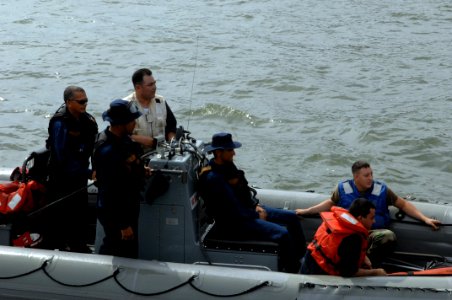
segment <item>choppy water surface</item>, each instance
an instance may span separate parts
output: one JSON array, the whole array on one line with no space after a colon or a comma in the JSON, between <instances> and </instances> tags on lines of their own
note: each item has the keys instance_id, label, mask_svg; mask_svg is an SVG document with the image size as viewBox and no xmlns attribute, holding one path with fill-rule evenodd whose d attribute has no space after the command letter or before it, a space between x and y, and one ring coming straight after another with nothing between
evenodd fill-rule
<instances>
[{"instance_id":1,"label":"choppy water surface","mask_svg":"<svg viewBox=\"0 0 452 300\"><path fill-rule=\"evenodd\" d=\"M452 175L452 142L450 129L452 125L452 4L448 1L402 0L358 1L281 0L277 1L180 1L85 1L25 0L0 3L0 119L0 167L14 167L20 164L29 152L44 145L49 117L62 101L62 92L68 84L84 86L90 100L88 108L95 116L101 128L106 127L100 116L112 99L125 96L133 89L129 78L134 70L144 66L152 68L158 81L158 92L167 98L181 125L189 129L195 137L207 140L217 131L230 131L244 146L236 151L238 164L245 169L251 182L260 187L330 192L338 180L350 176L350 166L356 159L367 159L373 165L375 177L385 181L400 195L411 194L418 198L450 202Z\"/></svg>"}]
</instances>

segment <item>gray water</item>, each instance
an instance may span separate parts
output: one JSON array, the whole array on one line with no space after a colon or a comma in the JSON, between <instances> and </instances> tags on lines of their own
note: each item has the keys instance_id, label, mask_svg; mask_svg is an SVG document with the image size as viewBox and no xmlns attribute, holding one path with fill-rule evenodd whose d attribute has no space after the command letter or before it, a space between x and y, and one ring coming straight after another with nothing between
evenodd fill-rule
<instances>
[{"instance_id":1,"label":"gray water","mask_svg":"<svg viewBox=\"0 0 452 300\"><path fill-rule=\"evenodd\" d=\"M452 84L452 3L448 0L390 0L366 1L278 0L240 1L236 0L96 1L23 0L0 3L0 167L14 167L20 165L29 152L42 147L46 138L49 118L62 102L64 87L74 84L84 87L90 100L88 109L96 118L102 130L106 125L100 117L111 100L125 96L132 91L131 74L139 67L151 67L157 79L158 93L166 97L179 122L198 139L209 140L214 132L229 131L244 146L236 151L236 161L246 172L250 182L261 187L329 193L338 181L350 176L350 166L355 160L366 159L372 164L376 178L386 181L396 193L434 201L450 201L452 174Z\"/></svg>"}]
</instances>

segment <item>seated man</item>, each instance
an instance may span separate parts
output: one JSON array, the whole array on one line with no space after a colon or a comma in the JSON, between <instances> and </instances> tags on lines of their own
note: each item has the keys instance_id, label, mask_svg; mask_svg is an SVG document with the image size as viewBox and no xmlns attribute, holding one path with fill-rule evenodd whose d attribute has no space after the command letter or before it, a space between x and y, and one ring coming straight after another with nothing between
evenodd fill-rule
<instances>
[{"instance_id":1,"label":"seated man","mask_svg":"<svg viewBox=\"0 0 452 300\"><path fill-rule=\"evenodd\" d=\"M382 182L374 181L372 170L368 162L362 161L357 161L352 166L353 179L347 180L339 183L330 198L316 205L306 209L296 209L297 215L302 216L308 214L314 214L330 210L333 205L336 205L348 209L353 201L360 197L367 199L375 205L376 209L376 221L372 228L369 238L370 242L368 254L374 265L380 264L384 257L392 251L395 245L396 238L394 233L386 228L389 226L390 218L388 206L392 205L402 210L411 217L418 219L431 227L436 231L439 227L440 221L426 217L413 204L398 196Z\"/></svg>"},{"instance_id":2,"label":"seated man","mask_svg":"<svg viewBox=\"0 0 452 300\"><path fill-rule=\"evenodd\" d=\"M241 143L232 141L231 133L218 133L213 136L211 145L206 147L206 151L213 152L214 157L210 162L209 166L202 170L199 185L199 192L206 204L207 213L215 219L215 225L223 237L243 240L250 239L277 242L280 246L280 255L279 270L294 273L299 272L300 260L306 250L306 245L303 231L295 212L263 206L258 204L250 194L250 190L243 171L237 169L233 161L234 149L241 147Z\"/></svg>"},{"instance_id":3,"label":"seated man","mask_svg":"<svg viewBox=\"0 0 452 300\"><path fill-rule=\"evenodd\" d=\"M358 276L381 276L387 274L382 268L372 269L371 263L366 254L368 232L375 220L375 206L370 202L363 198L357 198L351 205L349 211L343 208L335 206L331 207L331 212L322 212L321 215L323 222L318 229L312 242L308 245L308 249L305 255L301 269L301 274L323 275L327 274L332 275L337 275L345 277Z\"/></svg>"}]
</instances>

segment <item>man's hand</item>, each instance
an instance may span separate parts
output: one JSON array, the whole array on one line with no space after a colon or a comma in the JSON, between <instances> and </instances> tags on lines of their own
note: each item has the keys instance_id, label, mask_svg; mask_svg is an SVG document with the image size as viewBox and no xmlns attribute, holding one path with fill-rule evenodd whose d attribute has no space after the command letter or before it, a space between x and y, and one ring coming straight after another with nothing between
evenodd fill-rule
<instances>
[{"instance_id":1,"label":"man's hand","mask_svg":"<svg viewBox=\"0 0 452 300\"><path fill-rule=\"evenodd\" d=\"M441 222L438 220L430 218L426 218L424 221L425 223L433 228L433 230L437 230L439 229L439 225L441 225Z\"/></svg>"},{"instance_id":2,"label":"man's hand","mask_svg":"<svg viewBox=\"0 0 452 300\"><path fill-rule=\"evenodd\" d=\"M370 260L366 254L363 264L363 268L370 269L372 269L372 265Z\"/></svg>"},{"instance_id":3,"label":"man's hand","mask_svg":"<svg viewBox=\"0 0 452 300\"><path fill-rule=\"evenodd\" d=\"M146 166L144 167L145 171L145 175L146 177L150 177L152 175L152 171L150 167Z\"/></svg>"},{"instance_id":4,"label":"man's hand","mask_svg":"<svg viewBox=\"0 0 452 300\"><path fill-rule=\"evenodd\" d=\"M264 208L258 205L256 207L256 211L259 215L259 218L263 220L266 220L267 218L267 214Z\"/></svg>"},{"instance_id":5,"label":"man's hand","mask_svg":"<svg viewBox=\"0 0 452 300\"><path fill-rule=\"evenodd\" d=\"M439 220L437 220L430 218L426 216L420 211L410 202L400 197L399 196L395 202L394 201L394 206L405 212L409 216L419 220L432 227L433 230L438 230L441 223Z\"/></svg>"},{"instance_id":6,"label":"man's hand","mask_svg":"<svg viewBox=\"0 0 452 300\"><path fill-rule=\"evenodd\" d=\"M359 268L357 272L354 276L386 276L387 274L385 270L381 268L373 269L369 269Z\"/></svg>"},{"instance_id":7,"label":"man's hand","mask_svg":"<svg viewBox=\"0 0 452 300\"><path fill-rule=\"evenodd\" d=\"M374 269L370 270L373 271L373 275L378 276L386 276L387 274L385 270L381 268L376 268L378 269Z\"/></svg>"},{"instance_id":8,"label":"man's hand","mask_svg":"<svg viewBox=\"0 0 452 300\"><path fill-rule=\"evenodd\" d=\"M306 214L306 209L295 209L295 212L297 216L302 216Z\"/></svg>"}]
</instances>

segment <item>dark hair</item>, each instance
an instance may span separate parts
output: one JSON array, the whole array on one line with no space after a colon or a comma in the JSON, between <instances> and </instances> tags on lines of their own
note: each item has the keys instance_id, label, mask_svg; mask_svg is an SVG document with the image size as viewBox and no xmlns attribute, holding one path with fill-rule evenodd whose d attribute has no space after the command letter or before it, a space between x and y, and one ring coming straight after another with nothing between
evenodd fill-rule
<instances>
[{"instance_id":1,"label":"dark hair","mask_svg":"<svg viewBox=\"0 0 452 300\"><path fill-rule=\"evenodd\" d=\"M368 200L364 198L356 198L352 203L349 209L349 213L355 217L356 218L360 216L365 217L369 214L371 209L375 209L375 205L371 202Z\"/></svg>"},{"instance_id":2,"label":"dark hair","mask_svg":"<svg viewBox=\"0 0 452 300\"><path fill-rule=\"evenodd\" d=\"M352 168L352 174L356 174L360 169L365 168L370 168L370 164L367 162L362 160L358 160L353 164L351 170Z\"/></svg>"},{"instance_id":3,"label":"dark hair","mask_svg":"<svg viewBox=\"0 0 452 300\"><path fill-rule=\"evenodd\" d=\"M67 101L72 99L73 98L75 93L77 92L81 92L86 94L85 90L83 88L76 86L69 86L67 87L66 87L63 94L64 102L68 102Z\"/></svg>"},{"instance_id":4,"label":"dark hair","mask_svg":"<svg viewBox=\"0 0 452 300\"><path fill-rule=\"evenodd\" d=\"M135 71L132 76L132 80L133 86L134 86L143 82L143 77L146 76L152 76L152 72L150 69L146 68L142 68Z\"/></svg>"}]
</instances>

